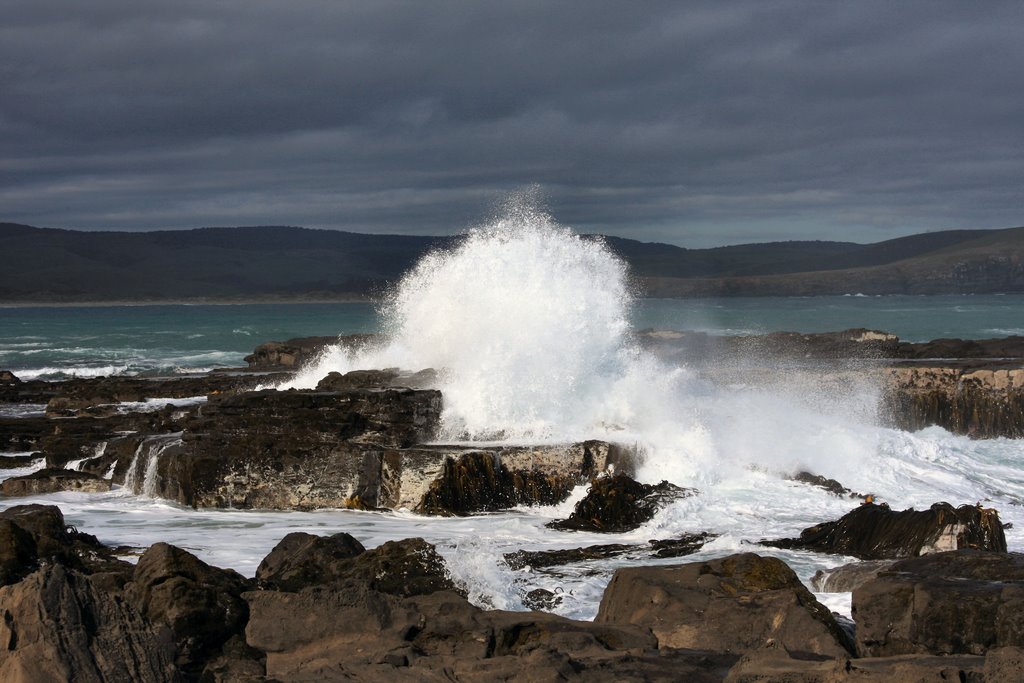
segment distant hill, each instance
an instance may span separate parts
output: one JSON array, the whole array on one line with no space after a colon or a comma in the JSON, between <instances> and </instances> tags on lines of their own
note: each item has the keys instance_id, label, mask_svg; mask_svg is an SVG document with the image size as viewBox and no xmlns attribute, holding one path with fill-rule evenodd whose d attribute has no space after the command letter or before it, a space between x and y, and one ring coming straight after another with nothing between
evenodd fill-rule
<instances>
[{"instance_id":1,"label":"distant hill","mask_svg":"<svg viewBox=\"0 0 1024 683\"><path fill-rule=\"evenodd\" d=\"M0 222L0 303L37 302L63 303L108 301L364 299L380 292L431 249L452 244L460 238L376 235L283 226L270 226L146 232L96 232L53 229ZM645 295L661 297L911 293L974 293L1024 290L1024 228L933 232L866 245L844 242L808 241L740 245L710 249L691 249L612 237L604 238L609 246L630 263L632 275Z\"/></svg>"}]
</instances>

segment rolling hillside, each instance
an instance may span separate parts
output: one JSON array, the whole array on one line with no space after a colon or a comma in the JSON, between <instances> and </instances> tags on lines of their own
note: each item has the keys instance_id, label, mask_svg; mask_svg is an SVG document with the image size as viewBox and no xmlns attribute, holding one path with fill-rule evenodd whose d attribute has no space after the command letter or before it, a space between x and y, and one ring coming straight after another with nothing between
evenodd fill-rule
<instances>
[{"instance_id":1,"label":"rolling hillside","mask_svg":"<svg viewBox=\"0 0 1024 683\"><path fill-rule=\"evenodd\" d=\"M85 232L0 223L0 303L60 302L365 298L379 293L429 249L452 243L459 238L376 235L280 226L141 232ZM922 234L866 245L844 242L807 241L741 245L709 249L690 249L613 237L605 238L610 247L630 263L632 273L645 295L661 297L911 293L971 293L1024 290L1024 227L1004 230L948 231Z\"/></svg>"}]
</instances>

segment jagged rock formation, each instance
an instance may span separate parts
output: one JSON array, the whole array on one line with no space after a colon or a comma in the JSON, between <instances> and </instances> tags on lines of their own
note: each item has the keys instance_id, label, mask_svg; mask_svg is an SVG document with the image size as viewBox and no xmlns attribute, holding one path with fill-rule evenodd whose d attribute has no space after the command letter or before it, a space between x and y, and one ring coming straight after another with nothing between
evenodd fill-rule
<instances>
[{"instance_id":1,"label":"jagged rock formation","mask_svg":"<svg viewBox=\"0 0 1024 683\"><path fill-rule=\"evenodd\" d=\"M660 508L673 500L694 494L693 489L683 489L665 481L655 485L642 484L620 473L612 476L599 478L592 481L585 497L578 502L569 518L549 523L547 527L560 530L589 531L615 533L633 530L651 519Z\"/></svg>"},{"instance_id":2,"label":"jagged rock formation","mask_svg":"<svg viewBox=\"0 0 1024 683\"><path fill-rule=\"evenodd\" d=\"M939 425L953 432L981 438L1002 437L1024 438L1024 368L1021 363L1012 363L1002 367L995 363L985 367L957 367L954 363L937 366L911 366L890 368L885 371L885 378L882 413L897 427L912 430L931 425Z\"/></svg>"},{"instance_id":3,"label":"jagged rock formation","mask_svg":"<svg viewBox=\"0 0 1024 683\"><path fill-rule=\"evenodd\" d=\"M0 679L17 683L48 681L264 682L337 681L502 681L525 680L610 681L812 681L834 683L960 680L1006 683L1018 680L1024 657L1021 615L1022 556L962 550L902 561L856 590L857 657L846 634L782 561L748 553L688 564L620 569L612 579L595 622L581 622L538 612L485 611L470 604L433 547L419 539L391 542L370 550L346 533L322 538L301 533L287 535L261 563L255 581L208 565L185 551L160 542L147 550L135 566L117 559L92 537L67 528L56 507L24 506L0 512Z\"/></svg>"},{"instance_id":4,"label":"jagged rock formation","mask_svg":"<svg viewBox=\"0 0 1024 683\"><path fill-rule=\"evenodd\" d=\"M947 503L935 503L927 510L918 511L911 509L897 512L884 505L866 503L837 520L816 525L803 530L799 538L763 541L762 545L790 549L802 549L841 554L869 560L916 557L927 553L961 549L978 549L1006 553L1006 540L997 511L967 504L956 508Z\"/></svg>"}]
</instances>

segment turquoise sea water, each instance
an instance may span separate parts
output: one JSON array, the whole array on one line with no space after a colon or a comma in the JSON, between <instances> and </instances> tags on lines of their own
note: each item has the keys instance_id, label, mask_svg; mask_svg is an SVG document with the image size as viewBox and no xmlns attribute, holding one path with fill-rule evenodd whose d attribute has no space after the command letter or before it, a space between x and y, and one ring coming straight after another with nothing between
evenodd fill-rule
<instances>
[{"instance_id":1,"label":"turquoise sea water","mask_svg":"<svg viewBox=\"0 0 1024 683\"><path fill-rule=\"evenodd\" d=\"M305 336L343 334L378 331L380 322L374 306L366 303L321 303L317 304L158 305L75 307L0 307L0 369L9 369L26 378L196 371L243 364L242 358L261 342ZM751 334L782 330L813 332L863 327L895 333L904 340L919 341L943 337L988 338L1024 334L1024 295L1012 295L758 298L691 300L650 299L638 301L633 310L633 327L705 331L714 334Z\"/></svg>"}]
</instances>

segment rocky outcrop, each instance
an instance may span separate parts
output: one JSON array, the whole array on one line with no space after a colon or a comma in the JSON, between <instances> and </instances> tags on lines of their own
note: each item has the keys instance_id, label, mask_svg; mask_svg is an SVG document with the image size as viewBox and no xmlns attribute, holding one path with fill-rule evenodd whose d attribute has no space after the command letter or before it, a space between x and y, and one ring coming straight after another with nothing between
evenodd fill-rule
<instances>
[{"instance_id":1,"label":"rocky outcrop","mask_svg":"<svg viewBox=\"0 0 1024 683\"><path fill-rule=\"evenodd\" d=\"M321 336L290 339L284 342L274 341L264 343L257 346L252 353L244 358L250 370L269 371L296 370L316 358L329 346L340 345L356 348L371 343L378 335L366 334L339 336Z\"/></svg>"},{"instance_id":2,"label":"rocky outcrop","mask_svg":"<svg viewBox=\"0 0 1024 683\"><path fill-rule=\"evenodd\" d=\"M440 469L429 482L414 510L426 514L461 514L506 509L519 505L553 505L566 499L575 487L583 484L614 466L632 471L634 453L602 441L589 441L578 444L538 447L498 447L479 449L466 449L445 454L437 448L416 450L420 455L443 455Z\"/></svg>"},{"instance_id":3,"label":"rocky outcrop","mask_svg":"<svg viewBox=\"0 0 1024 683\"><path fill-rule=\"evenodd\" d=\"M611 476L598 478L591 482L587 495L577 503L569 518L549 523L548 527L559 530L588 531L615 533L633 530L651 519L661 507L676 499L694 494L692 490L680 488L666 481L654 485L642 484L621 473Z\"/></svg>"},{"instance_id":4,"label":"rocky outcrop","mask_svg":"<svg viewBox=\"0 0 1024 683\"><path fill-rule=\"evenodd\" d=\"M884 505L866 503L835 521L819 524L805 529L798 538L761 542L765 545L781 548L809 550L846 555L868 560L906 558L933 552L972 548L1006 553L1007 547L1002 525L995 510L966 505L956 508L947 503L936 503L928 510L917 511L912 509L897 512Z\"/></svg>"},{"instance_id":5,"label":"rocky outcrop","mask_svg":"<svg viewBox=\"0 0 1024 683\"><path fill-rule=\"evenodd\" d=\"M980 438L1003 437L1024 438L1024 368L1021 363L989 364L984 367L951 364L922 366L914 365L886 369L881 413L892 425L902 429L915 430L931 425L939 425L953 432Z\"/></svg>"},{"instance_id":6,"label":"rocky outcrop","mask_svg":"<svg viewBox=\"0 0 1024 683\"><path fill-rule=\"evenodd\" d=\"M853 592L853 615L857 623L857 646L861 656L884 656L917 653L942 654L983 654L994 648L1024 645L1024 555L965 551L956 551L899 561Z\"/></svg>"},{"instance_id":7,"label":"rocky outcrop","mask_svg":"<svg viewBox=\"0 0 1024 683\"><path fill-rule=\"evenodd\" d=\"M250 586L251 582L232 571L211 567L186 551L164 543L156 543L139 558L130 582L124 588L124 600L150 623L167 630L174 645L174 665L189 679L198 678L206 662L221 652L223 646L231 637L240 635L249 619L248 606L241 596Z\"/></svg>"},{"instance_id":8,"label":"rocky outcrop","mask_svg":"<svg viewBox=\"0 0 1024 683\"><path fill-rule=\"evenodd\" d=\"M513 570L528 568L532 570L542 569L626 555L634 557L654 557L663 558L680 557L695 553L701 549L707 541L714 539L717 535L704 532L671 539L651 540L646 545L634 544L602 544L576 548L535 551L521 550L504 554L505 563Z\"/></svg>"},{"instance_id":9,"label":"rocky outcrop","mask_svg":"<svg viewBox=\"0 0 1024 683\"><path fill-rule=\"evenodd\" d=\"M661 648L691 648L722 652L742 653L758 648L771 641L792 652L829 657L845 657L853 650L853 644L831 615L801 583L794 572L781 560L747 553L714 560L668 567L634 567L617 570L602 599L595 623L630 623L650 628Z\"/></svg>"},{"instance_id":10,"label":"rocky outcrop","mask_svg":"<svg viewBox=\"0 0 1024 683\"><path fill-rule=\"evenodd\" d=\"M0 489L4 496L13 497L45 494L63 491L74 491L94 493L98 492L109 491L111 487L110 481L91 473L72 471L64 469L42 469L30 474L6 479L0 485Z\"/></svg>"}]
</instances>

